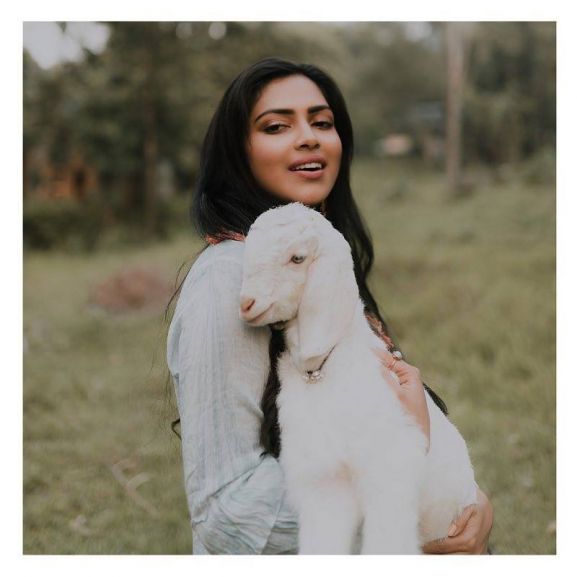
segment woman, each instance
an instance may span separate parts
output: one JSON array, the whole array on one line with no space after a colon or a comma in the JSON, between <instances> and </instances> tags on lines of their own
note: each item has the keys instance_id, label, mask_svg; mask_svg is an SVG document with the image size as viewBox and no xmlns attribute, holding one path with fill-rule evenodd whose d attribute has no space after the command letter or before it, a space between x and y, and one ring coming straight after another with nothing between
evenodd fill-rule
<instances>
[{"instance_id":1,"label":"woman","mask_svg":"<svg viewBox=\"0 0 577 577\"><path fill-rule=\"evenodd\" d=\"M296 553L298 520L286 498L282 471L278 462L279 438L274 402L278 381L274 362L282 348L282 339L274 329L246 327L238 317L238 299L242 278L243 237L254 220L265 210L295 200L320 210L350 242L360 294L374 329L392 346L388 331L365 281L373 263L373 249L350 190L349 177L353 151L352 127L342 95L332 79L312 65L298 65L277 59L263 59L240 74L228 88L209 126L201 154L200 174L191 214L198 230L211 243L195 262L183 284L168 336L168 363L175 385L180 416L185 484L193 530L193 554L267 554ZM492 507L481 490L478 504L467 509L450 529L447 539L425 545L425 552L485 552L492 521ZM400 378L397 395L428 436L428 414L424 400L425 390L417 369L382 352L383 365L392 368ZM442 401L431 392L436 402L444 409Z\"/></svg>"}]
</instances>

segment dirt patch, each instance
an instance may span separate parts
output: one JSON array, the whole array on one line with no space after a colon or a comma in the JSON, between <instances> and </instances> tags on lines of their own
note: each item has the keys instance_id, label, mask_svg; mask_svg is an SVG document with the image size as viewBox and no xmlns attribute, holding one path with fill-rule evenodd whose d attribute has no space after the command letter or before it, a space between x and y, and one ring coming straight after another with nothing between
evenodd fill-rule
<instances>
[{"instance_id":1,"label":"dirt patch","mask_svg":"<svg viewBox=\"0 0 577 577\"><path fill-rule=\"evenodd\" d=\"M173 287L159 272L143 267L132 267L113 274L95 287L90 296L89 304L110 312L119 313L148 309L161 309L165 307L173 292Z\"/></svg>"}]
</instances>

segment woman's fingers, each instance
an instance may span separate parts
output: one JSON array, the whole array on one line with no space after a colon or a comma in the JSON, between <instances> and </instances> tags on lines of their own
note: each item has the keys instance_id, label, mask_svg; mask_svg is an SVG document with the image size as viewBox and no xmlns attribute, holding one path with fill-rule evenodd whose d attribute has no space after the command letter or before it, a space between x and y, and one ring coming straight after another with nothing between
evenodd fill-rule
<instances>
[{"instance_id":1,"label":"woman's fingers","mask_svg":"<svg viewBox=\"0 0 577 577\"><path fill-rule=\"evenodd\" d=\"M474 554L484 554L487 550L487 544L492 524L492 509L490 505L486 506L481 499L479 504L471 505L465 508L463 512L455 521L449 529L449 534L446 538L426 543L423 547L423 553L442 554L453 554L457 553Z\"/></svg>"},{"instance_id":2,"label":"woman's fingers","mask_svg":"<svg viewBox=\"0 0 577 577\"><path fill-rule=\"evenodd\" d=\"M401 385L422 385L422 382L420 372L417 368L396 357L388 351L381 349L374 348L375 352L380 359L385 368L397 375Z\"/></svg>"},{"instance_id":3,"label":"woman's fingers","mask_svg":"<svg viewBox=\"0 0 577 577\"><path fill-rule=\"evenodd\" d=\"M430 420L423 386L419 370L411 365L397 358L390 352L375 348L375 352L382 362L384 379L393 390L407 412L414 417L416 421L428 440L430 439ZM390 377L390 370L396 375L398 382L394 382Z\"/></svg>"},{"instance_id":4,"label":"woman's fingers","mask_svg":"<svg viewBox=\"0 0 577 577\"><path fill-rule=\"evenodd\" d=\"M448 537L426 543L422 548L423 553L430 554L453 554L468 553L467 544L459 542L459 537L452 538Z\"/></svg>"},{"instance_id":5,"label":"woman's fingers","mask_svg":"<svg viewBox=\"0 0 577 577\"><path fill-rule=\"evenodd\" d=\"M391 364L391 362L396 358L387 350L375 347L373 347L373 349L376 354L386 366Z\"/></svg>"},{"instance_id":6,"label":"woman's fingers","mask_svg":"<svg viewBox=\"0 0 577 577\"><path fill-rule=\"evenodd\" d=\"M382 366L390 370L391 363L395 360L391 353L385 350L374 347L373 350L381 362Z\"/></svg>"},{"instance_id":7,"label":"woman's fingers","mask_svg":"<svg viewBox=\"0 0 577 577\"><path fill-rule=\"evenodd\" d=\"M450 547L447 543L446 537L441 539L435 540L424 544L422 548L423 553L430 554L445 554L451 552Z\"/></svg>"},{"instance_id":8,"label":"woman's fingers","mask_svg":"<svg viewBox=\"0 0 577 577\"><path fill-rule=\"evenodd\" d=\"M473 540L471 537L473 527L469 526L469 531L464 532L468 525L475 511L475 506L473 505L466 508L456 521L449 528L447 537L426 543L423 547L423 552L430 554L442 554L473 553Z\"/></svg>"},{"instance_id":9,"label":"woman's fingers","mask_svg":"<svg viewBox=\"0 0 577 577\"><path fill-rule=\"evenodd\" d=\"M373 349L385 367L399 376L399 372L402 372L405 367L409 366L398 358L388 351L383 349L374 348Z\"/></svg>"},{"instance_id":10,"label":"woman's fingers","mask_svg":"<svg viewBox=\"0 0 577 577\"><path fill-rule=\"evenodd\" d=\"M470 518L475 512L475 505L470 505L464 509L460 516L452 523L449 529L448 534L449 537L454 537L462 533L466 526Z\"/></svg>"}]
</instances>

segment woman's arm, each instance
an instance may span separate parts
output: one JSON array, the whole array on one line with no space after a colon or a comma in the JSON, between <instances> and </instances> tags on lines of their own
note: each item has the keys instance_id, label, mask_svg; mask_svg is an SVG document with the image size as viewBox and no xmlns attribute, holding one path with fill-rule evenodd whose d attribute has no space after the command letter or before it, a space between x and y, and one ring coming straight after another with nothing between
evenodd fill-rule
<instances>
[{"instance_id":1,"label":"woman's arm","mask_svg":"<svg viewBox=\"0 0 577 577\"><path fill-rule=\"evenodd\" d=\"M423 546L423 552L428 553L444 554L458 553L481 554L487 553L488 541L493 521L493 510L490 501L482 491L478 489L478 504L468 506L450 528L447 538L428 543ZM392 354L387 351L375 348L376 353L383 363L383 374L387 383L392 387L408 413L412 414L430 442L430 423L423 383L418 369L401 360L395 360ZM388 376L389 369L393 371L399 379L399 383L393 382Z\"/></svg>"},{"instance_id":2,"label":"woman's arm","mask_svg":"<svg viewBox=\"0 0 577 577\"><path fill-rule=\"evenodd\" d=\"M458 553L471 554L486 554L488 549L488 542L493 522L493 509L488 497L479 489L477 490L478 500L477 504L468 506L450 528L449 534L446 538L430 542L423 546L423 552L431 554L454 554Z\"/></svg>"},{"instance_id":3,"label":"woman's arm","mask_svg":"<svg viewBox=\"0 0 577 577\"><path fill-rule=\"evenodd\" d=\"M418 369L401 360L397 359L389 352L385 350L374 348L375 352L383 364L383 375L387 384L392 387L395 393L408 413L412 415L415 419L425 435L429 443L430 441L430 420L425 395L425 390L421 379L420 372ZM389 371L393 371L399 379L399 384L390 378Z\"/></svg>"},{"instance_id":4,"label":"woman's arm","mask_svg":"<svg viewBox=\"0 0 577 577\"><path fill-rule=\"evenodd\" d=\"M209 263L185 282L169 333L168 344L168 359L175 386L180 416L185 487L195 536L211 554L250 554L296 552L298 540L297 516L286 501L283 472L277 460L270 456L263 456L258 440L261 417L260 402L263 384L268 372L268 330L246 327L238 317L238 297L242 280L242 268L237 259L221 258Z\"/></svg>"}]
</instances>

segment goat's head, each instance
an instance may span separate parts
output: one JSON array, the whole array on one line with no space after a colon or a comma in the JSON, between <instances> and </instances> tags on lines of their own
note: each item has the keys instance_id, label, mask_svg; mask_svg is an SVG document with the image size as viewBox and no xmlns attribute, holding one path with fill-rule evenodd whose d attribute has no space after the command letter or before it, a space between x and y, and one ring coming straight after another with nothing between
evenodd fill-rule
<instances>
[{"instance_id":1,"label":"goat's head","mask_svg":"<svg viewBox=\"0 0 577 577\"><path fill-rule=\"evenodd\" d=\"M302 368L314 367L319 358L323 358L340 338L351 320L358 300L358 293L350 248L343 236L319 213L297 202L264 212L256 219L246 238L245 246L243 283L241 291L240 316L250 325L259 326L297 319L299 350L297 361Z\"/></svg>"}]
</instances>

